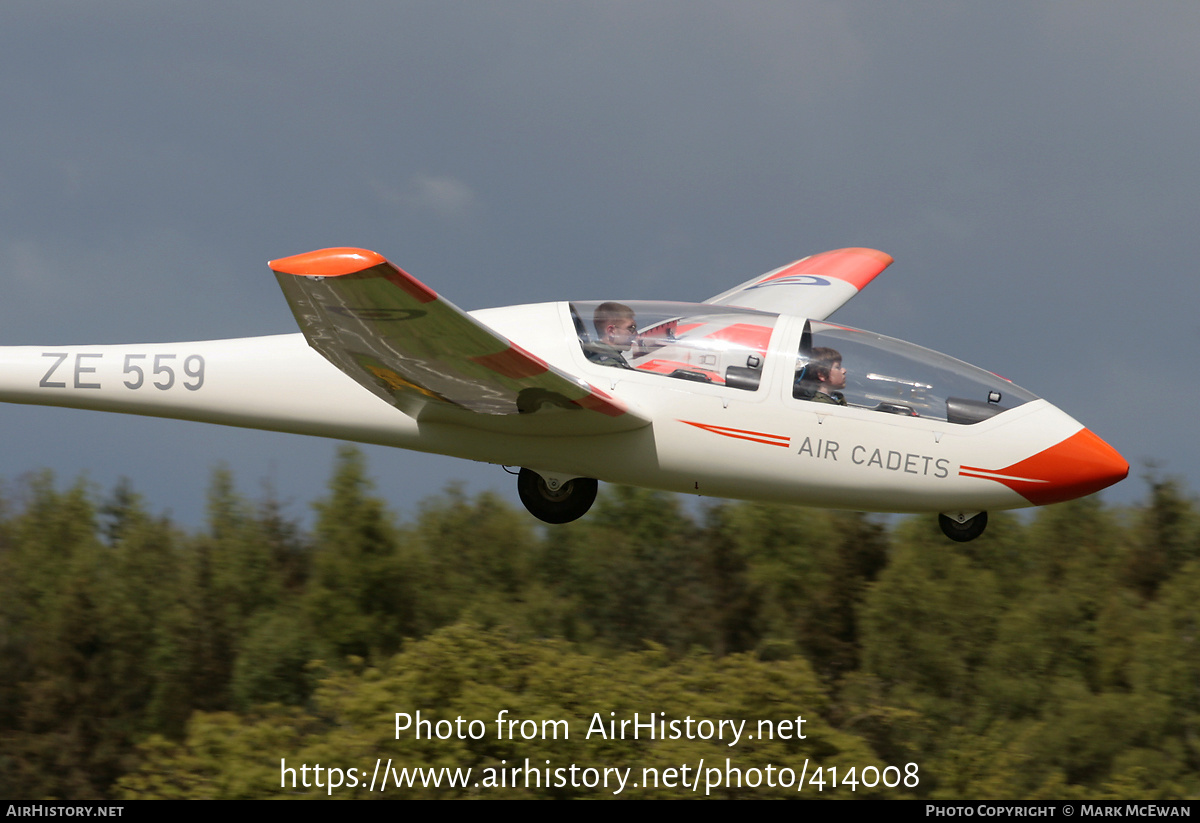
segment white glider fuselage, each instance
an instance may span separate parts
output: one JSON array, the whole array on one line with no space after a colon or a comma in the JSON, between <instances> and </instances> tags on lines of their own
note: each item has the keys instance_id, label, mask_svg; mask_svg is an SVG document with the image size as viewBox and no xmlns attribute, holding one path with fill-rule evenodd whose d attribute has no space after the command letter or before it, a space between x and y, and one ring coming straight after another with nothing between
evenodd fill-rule
<instances>
[{"instance_id":1,"label":"white glider fuselage","mask_svg":"<svg viewBox=\"0 0 1200 823\"><path fill-rule=\"evenodd\" d=\"M754 390L593 363L581 348L571 303L545 303L472 312L472 318L554 369L574 376L649 420L587 431L584 412L550 414L533 426L528 415L483 415L444 405L413 417L375 394L317 352L302 334L167 344L0 348L0 401L140 414L343 439L529 468L558 483L579 477L701 495L878 511L976 512L1043 504L1080 496L1118 481L1129 468L1109 446L1047 401L1035 398L969 424L922 415L813 402L795 397L797 351L803 350L812 325L803 318L780 315L762 348Z\"/></svg>"}]
</instances>

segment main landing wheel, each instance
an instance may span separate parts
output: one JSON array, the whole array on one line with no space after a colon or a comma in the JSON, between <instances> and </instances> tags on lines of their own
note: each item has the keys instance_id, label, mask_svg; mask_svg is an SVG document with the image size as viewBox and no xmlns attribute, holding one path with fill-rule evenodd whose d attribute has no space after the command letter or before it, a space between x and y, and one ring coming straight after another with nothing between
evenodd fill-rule
<instances>
[{"instance_id":1,"label":"main landing wheel","mask_svg":"<svg viewBox=\"0 0 1200 823\"><path fill-rule=\"evenodd\" d=\"M980 536L985 530L988 520L987 512L980 512L974 516L962 521L943 514L938 515L939 524L944 534L949 538L957 542L969 542Z\"/></svg>"},{"instance_id":2,"label":"main landing wheel","mask_svg":"<svg viewBox=\"0 0 1200 823\"><path fill-rule=\"evenodd\" d=\"M521 468L518 477L518 492L522 502L530 513L544 522L555 524L571 522L581 517L589 510L597 495L598 483L596 479L579 477L563 483L556 489L552 489L541 475L527 468Z\"/></svg>"}]
</instances>

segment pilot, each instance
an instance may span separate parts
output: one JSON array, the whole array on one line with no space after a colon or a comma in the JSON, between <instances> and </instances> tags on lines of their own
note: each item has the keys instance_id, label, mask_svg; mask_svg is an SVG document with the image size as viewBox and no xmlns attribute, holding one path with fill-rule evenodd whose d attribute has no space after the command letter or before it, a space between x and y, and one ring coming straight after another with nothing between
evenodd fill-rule
<instances>
[{"instance_id":1,"label":"pilot","mask_svg":"<svg viewBox=\"0 0 1200 823\"><path fill-rule=\"evenodd\" d=\"M593 323L598 339L585 345L585 353L588 359L599 364L628 369L634 368L625 360L624 353L630 350L636 340L637 328L634 310L625 305L615 302L605 302L598 306L594 312Z\"/></svg>"},{"instance_id":2,"label":"pilot","mask_svg":"<svg viewBox=\"0 0 1200 823\"><path fill-rule=\"evenodd\" d=\"M837 350L827 347L814 347L808 361L797 373L794 388L794 396L799 399L844 406L848 404L840 390L846 387L846 370L843 366L841 354Z\"/></svg>"}]
</instances>

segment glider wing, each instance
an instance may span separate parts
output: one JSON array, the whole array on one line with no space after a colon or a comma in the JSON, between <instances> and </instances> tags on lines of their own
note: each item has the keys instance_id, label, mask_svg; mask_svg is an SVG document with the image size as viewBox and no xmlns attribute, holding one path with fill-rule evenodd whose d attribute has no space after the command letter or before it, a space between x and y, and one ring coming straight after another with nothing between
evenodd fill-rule
<instances>
[{"instance_id":1,"label":"glider wing","mask_svg":"<svg viewBox=\"0 0 1200 823\"><path fill-rule=\"evenodd\" d=\"M705 301L711 304L739 306L820 320L826 318L850 299L894 261L892 257L880 251L864 248L847 248L812 255L755 278Z\"/></svg>"},{"instance_id":2,"label":"glider wing","mask_svg":"<svg viewBox=\"0 0 1200 823\"><path fill-rule=\"evenodd\" d=\"M356 382L415 418L446 420L489 428L510 428L498 418L519 416L530 420L515 427L528 433L597 433L634 429L650 422L618 400L541 360L478 321L376 253L360 249L334 247L274 261L270 264L309 344ZM558 425L543 426L549 417L556 418ZM474 414L455 414L457 408Z\"/></svg>"}]
</instances>

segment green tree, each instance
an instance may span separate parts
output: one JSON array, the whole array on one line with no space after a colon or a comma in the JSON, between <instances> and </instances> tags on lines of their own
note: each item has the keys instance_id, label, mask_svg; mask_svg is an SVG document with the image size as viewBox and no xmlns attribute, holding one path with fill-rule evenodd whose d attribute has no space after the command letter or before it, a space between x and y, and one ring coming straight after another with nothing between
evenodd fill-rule
<instances>
[{"instance_id":1,"label":"green tree","mask_svg":"<svg viewBox=\"0 0 1200 823\"><path fill-rule=\"evenodd\" d=\"M146 517L136 496L125 488L121 530L110 532L108 546L100 541L96 511L86 484L81 481L65 492L58 492L49 473L32 478L26 489L27 502L5 530L10 541L0 555L0 657L4 662L0 731L6 756L0 762L0 790L12 796L100 798L124 767L135 740L152 726L143 709L155 683L150 658L155 636L155 619L169 575L172 534L165 524Z\"/></svg>"},{"instance_id":2,"label":"green tree","mask_svg":"<svg viewBox=\"0 0 1200 823\"><path fill-rule=\"evenodd\" d=\"M676 658L660 647L611 655L585 652L560 640L519 640L502 631L460 623L437 630L380 665L328 673L317 690L312 711L272 707L241 715L198 713L181 745L153 739L142 747L142 764L120 782L125 798L306 796L343 798L466 797L796 797L795 782L805 768L836 767L843 776L849 767L883 766L859 737L833 727L825 718L830 700L821 681L802 658L765 662L752 655L729 655L719 659L699 650ZM369 792L369 770L355 786L317 787L311 769L306 787L300 764L376 764L396 769L429 768L472 769L466 785L395 787ZM569 779L570 767L630 769L626 789ZM698 720L747 721L736 745L727 726L723 737L700 735ZM641 722L659 721L667 735L613 731L607 721L632 721L636 712ZM791 786L767 785L766 765L791 770ZM701 781L698 792L679 784L682 765ZM839 796L883 796L860 785L857 794L840 788ZM286 753L286 762L263 756L263 751ZM418 736L415 712L430 725ZM397 734L396 712L409 716Z\"/></svg>"},{"instance_id":3,"label":"green tree","mask_svg":"<svg viewBox=\"0 0 1200 823\"><path fill-rule=\"evenodd\" d=\"M383 502L373 494L362 453L351 446L341 446L327 497L315 504L317 516L313 541L312 571L303 604L317 644L336 660L348 655L390 654L399 649L403 637L419 635L423 630L424 599L428 578L426 562L414 537L397 529Z\"/></svg>"},{"instance_id":4,"label":"green tree","mask_svg":"<svg viewBox=\"0 0 1200 823\"><path fill-rule=\"evenodd\" d=\"M698 642L707 645L711 637L709 612L711 601L706 585L699 530L673 495L630 487L617 486L606 489L587 518L555 530L547 539L545 553L553 556L542 564L550 584L575 607L564 633L568 638L582 640L595 639L624 648L640 648L646 639L679 650Z\"/></svg>"},{"instance_id":5,"label":"green tree","mask_svg":"<svg viewBox=\"0 0 1200 823\"><path fill-rule=\"evenodd\" d=\"M536 565L541 548L538 537L531 527L529 516L516 510L490 491L469 500L459 486L451 486L440 494L422 502L413 535L423 555L429 596L424 608L423 628L427 629L467 617L485 626L501 624L518 627L535 618L528 611L545 597L543 592L535 591L540 577Z\"/></svg>"},{"instance_id":6,"label":"green tree","mask_svg":"<svg viewBox=\"0 0 1200 823\"><path fill-rule=\"evenodd\" d=\"M895 696L941 722L962 722L980 687L980 672L986 660L1003 605L992 572L975 567L956 545L951 545L925 521L910 520L902 524L895 539L891 563L869 587L859 616L863 642L863 669L882 680Z\"/></svg>"},{"instance_id":7,"label":"green tree","mask_svg":"<svg viewBox=\"0 0 1200 823\"><path fill-rule=\"evenodd\" d=\"M1129 553L1125 571L1129 585L1146 598L1154 597L1159 587L1187 562L1200 558L1200 520L1191 501L1186 498L1176 480L1162 478L1152 473L1146 477L1150 490L1150 500L1140 513L1137 536Z\"/></svg>"}]
</instances>

